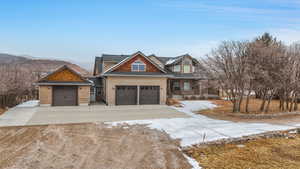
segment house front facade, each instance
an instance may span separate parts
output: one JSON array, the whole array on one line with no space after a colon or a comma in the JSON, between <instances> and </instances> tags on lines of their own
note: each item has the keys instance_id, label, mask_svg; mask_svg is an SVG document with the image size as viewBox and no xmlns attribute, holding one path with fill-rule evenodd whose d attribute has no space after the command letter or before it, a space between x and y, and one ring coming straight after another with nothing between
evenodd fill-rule
<instances>
[{"instance_id":1,"label":"house front facade","mask_svg":"<svg viewBox=\"0 0 300 169\"><path fill-rule=\"evenodd\" d=\"M194 58L187 54L175 57L160 57L153 55L148 56L139 51L131 55L114 55L104 54L100 57L96 57L94 67L93 76L88 79L68 66L64 66L51 73L38 81L40 105L57 106L64 106L87 105L91 103L103 102L108 105L143 105L166 104L167 98L188 99L198 99L207 97L210 93L209 86L209 80L199 71L200 63Z\"/></svg>"},{"instance_id":2,"label":"house front facade","mask_svg":"<svg viewBox=\"0 0 300 169\"><path fill-rule=\"evenodd\" d=\"M95 58L94 72L93 73L96 78L94 79L95 95L96 101L102 101L109 105L133 105L156 104L165 104L167 99L173 97L182 99L188 96L200 97L208 95L208 91L206 85L208 81L199 71L199 62L194 58L189 55L184 55L176 57L158 57L154 55L147 56L141 52L137 52L131 55L114 55L104 54L100 57Z\"/></svg>"}]
</instances>

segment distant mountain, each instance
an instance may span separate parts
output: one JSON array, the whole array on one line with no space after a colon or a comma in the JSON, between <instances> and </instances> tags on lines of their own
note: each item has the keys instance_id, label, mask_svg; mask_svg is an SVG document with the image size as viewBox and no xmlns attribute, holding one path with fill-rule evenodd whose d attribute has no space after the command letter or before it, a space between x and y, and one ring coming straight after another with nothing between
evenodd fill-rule
<instances>
[{"instance_id":1,"label":"distant mountain","mask_svg":"<svg viewBox=\"0 0 300 169\"><path fill-rule=\"evenodd\" d=\"M31 57L23 56L19 56L8 54L0 53L0 66L8 65L15 66L19 68L25 70L23 69L29 70L33 72L40 72L43 74L47 74L45 73L51 72L60 67L60 66L67 65L71 67L78 72L84 76L91 76L90 72L79 66L70 62L60 60L42 59L37 58L30 56Z\"/></svg>"},{"instance_id":2,"label":"distant mountain","mask_svg":"<svg viewBox=\"0 0 300 169\"><path fill-rule=\"evenodd\" d=\"M22 62L27 60L27 58L19 56L12 55L8 54L0 53L0 64L9 64L13 63Z\"/></svg>"}]
</instances>

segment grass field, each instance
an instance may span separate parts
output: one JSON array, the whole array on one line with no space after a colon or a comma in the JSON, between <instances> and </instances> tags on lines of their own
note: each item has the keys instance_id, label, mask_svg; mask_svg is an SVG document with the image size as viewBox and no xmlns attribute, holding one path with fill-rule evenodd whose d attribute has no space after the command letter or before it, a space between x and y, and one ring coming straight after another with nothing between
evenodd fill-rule
<instances>
[{"instance_id":1,"label":"grass field","mask_svg":"<svg viewBox=\"0 0 300 169\"><path fill-rule=\"evenodd\" d=\"M192 148L187 151L189 155L196 159L200 163L203 168L208 169L268 169L272 168L289 169L299 169L300 163L300 135L296 135L294 139L281 138L259 139L236 145L238 144L213 145L201 148Z\"/></svg>"},{"instance_id":2,"label":"grass field","mask_svg":"<svg viewBox=\"0 0 300 169\"><path fill-rule=\"evenodd\" d=\"M232 102L227 100L212 100L213 103L217 105L217 107L213 109L202 110L201 112L204 113L232 113ZM250 99L249 106L249 113L255 114L262 113L259 111L262 100L258 99ZM277 100L272 100L270 104L269 112L267 113L277 113L282 111L279 108L279 101ZM245 113L246 100L245 99L242 103L241 108L241 113Z\"/></svg>"}]
</instances>

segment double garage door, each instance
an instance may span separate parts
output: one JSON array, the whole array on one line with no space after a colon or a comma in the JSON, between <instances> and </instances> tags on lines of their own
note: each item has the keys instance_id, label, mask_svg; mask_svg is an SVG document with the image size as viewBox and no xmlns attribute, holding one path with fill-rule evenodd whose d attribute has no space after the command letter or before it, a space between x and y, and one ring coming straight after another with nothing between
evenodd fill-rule
<instances>
[{"instance_id":1,"label":"double garage door","mask_svg":"<svg viewBox=\"0 0 300 169\"><path fill-rule=\"evenodd\" d=\"M73 106L77 105L77 93L78 87L76 86L53 86L53 96L52 105L55 106Z\"/></svg>"},{"instance_id":2,"label":"double garage door","mask_svg":"<svg viewBox=\"0 0 300 169\"><path fill-rule=\"evenodd\" d=\"M160 102L160 87L158 86L116 86L116 105L135 105L139 103L140 105L153 104L159 104Z\"/></svg>"}]
</instances>

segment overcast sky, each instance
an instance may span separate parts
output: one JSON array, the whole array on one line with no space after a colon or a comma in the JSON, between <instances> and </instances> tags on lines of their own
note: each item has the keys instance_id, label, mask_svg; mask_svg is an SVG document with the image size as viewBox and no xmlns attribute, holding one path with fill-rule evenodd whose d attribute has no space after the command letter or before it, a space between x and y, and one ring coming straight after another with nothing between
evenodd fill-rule
<instances>
[{"instance_id":1,"label":"overcast sky","mask_svg":"<svg viewBox=\"0 0 300 169\"><path fill-rule=\"evenodd\" d=\"M51 0L47 1L35 0L1 0L0 11L0 53L8 53L20 55L71 60L82 63L93 63L95 55L99 55L103 53L120 54L131 54L138 50L148 54L155 54L161 56L175 56L188 53L196 57L200 57L206 54L222 40L244 40L251 39L265 32L269 32L288 44L300 40L300 0L245 0L241 1L233 0L134 0L105 1L97 0Z\"/></svg>"}]
</instances>

